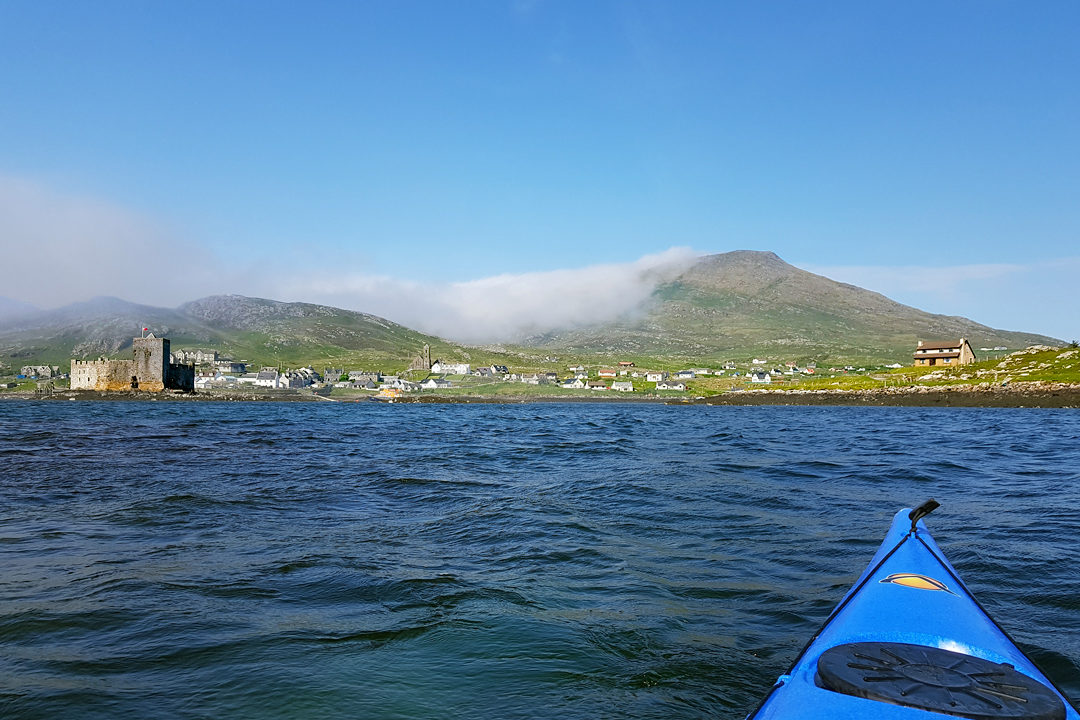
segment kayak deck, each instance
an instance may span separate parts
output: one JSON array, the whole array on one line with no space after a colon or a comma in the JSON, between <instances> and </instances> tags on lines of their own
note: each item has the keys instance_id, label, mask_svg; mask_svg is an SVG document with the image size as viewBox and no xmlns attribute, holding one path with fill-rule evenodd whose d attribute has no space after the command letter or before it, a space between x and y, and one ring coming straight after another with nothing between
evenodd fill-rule
<instances>
[{"instance_id":1,"label":"kayak deck","mask_svg":"<svg viewBox=\"0 0 1080 720\"><path fill-rule=\"evenodd\" d=\"M781 676L760 707L748 717L758 720L804 718L908 720L940 718L944 715L982 719L1001 718L1052 720L1080 720L1077 711L977 603L935 543L921 519L912 522L909 508L898 512L885 539L865 571L786 674Z\"/></svg>"}]
</instances>

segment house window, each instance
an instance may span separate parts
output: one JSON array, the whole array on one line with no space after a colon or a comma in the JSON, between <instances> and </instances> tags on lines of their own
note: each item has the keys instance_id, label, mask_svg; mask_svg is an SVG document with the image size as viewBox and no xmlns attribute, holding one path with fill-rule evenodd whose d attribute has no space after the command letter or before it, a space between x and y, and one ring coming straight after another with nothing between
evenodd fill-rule
<instances>
[{"instance_id":1,"label":"house window","mask_svg":"<svg viewBox=\"0 0 1080 720\"><path fill-rule=\"evenodd\" d=\"M946 364L950 364L951 362L951 358L944 358L943 361Z\"/></svg>"}]
</instances>

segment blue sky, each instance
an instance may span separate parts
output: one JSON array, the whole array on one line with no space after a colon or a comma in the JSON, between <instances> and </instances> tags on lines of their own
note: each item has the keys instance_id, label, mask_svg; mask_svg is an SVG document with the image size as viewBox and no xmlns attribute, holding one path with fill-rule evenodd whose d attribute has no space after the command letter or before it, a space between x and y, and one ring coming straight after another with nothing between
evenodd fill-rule
<instances>
[{"instance_id":1,"label":"blue sky","mask_svg":"<svg viewBox=\"0 0 1080 720\"><path fill-rule=\"evenodd\" d=\"M168 305L211 292L264 293L284 299L327 299L400 319L412 316L385 303L374 309L371 286L415 291L507 286L491 278L531 278L540 289L553 274L587 286L590 268L639 270L644 257L750 249L773 250L793 264L878 290L924 309L1072 339L1080 333L1071 285L1080 270L1080 5L1073 3L904 3L522 2L328 3L221 2L67 3L10 2L0 5L0 233L4 251L41 243L73 276L47 288L0 272L0 295L47 305L105 293ZM197 260L184 282L128 283L87 261L116 253L124 274L177 256L162 250L180 244ZM545 302L541 289L519 303Z\"/></svg>"}]
</instances>

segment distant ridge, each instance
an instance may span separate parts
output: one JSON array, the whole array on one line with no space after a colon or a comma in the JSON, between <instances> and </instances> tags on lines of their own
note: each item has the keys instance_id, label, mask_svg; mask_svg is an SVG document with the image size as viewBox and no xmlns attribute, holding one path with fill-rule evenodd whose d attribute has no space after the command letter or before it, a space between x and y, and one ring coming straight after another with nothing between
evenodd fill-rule
<instances>
[{"instance_id":1,"label":"distant ridge","mask_svg":"<svg viewBox=\"0 0 1080 720\"><path fill-rule=\"evenodd\" d=\"M173 348L194 348L214 350L235 359L260 364L301 364L338 361L346 357L386 364L406 364L425 343L442 353L458 357L460 348L444 340L417 332L377 316L315 304L282 302L234 295L211 296L171 309L136 304L112 297L101 297L49 311L40 311L0 322L0 358L66 364L70 359L112 355L131 346L131 341L145 326L170 340Z\"/></svg>"},{"instance_id":2,"label":"distant ridge","mask_svg":"<svg viewBox=\"0 0 1080 720\"><path fill-rule=\"evenodd\" d=\"M29 315L39 311L36 307L27 303L0 296L0 320Z\"/></svg>"},{"instance_id":3,"label":"distant ridge","mask_svg":"<svg viewBox=\"0 0 1080 720\"><path fill-rule=\"evenodd\" d=\"M1061 344L1060 340L1036 334L998 330L961 317L931 314L896 302L880 294L805 271L786 263L773 252L743 250L705 256L675 279L657 287L642 313L629 319L530 338L528 346L579 353L629 354L718 359L765 353L792 359L822 359L895 360L907 364L918 340L967 338L974 347L1002 345L1013 348L1036 344Z\"/></svg>"}]
</instances>

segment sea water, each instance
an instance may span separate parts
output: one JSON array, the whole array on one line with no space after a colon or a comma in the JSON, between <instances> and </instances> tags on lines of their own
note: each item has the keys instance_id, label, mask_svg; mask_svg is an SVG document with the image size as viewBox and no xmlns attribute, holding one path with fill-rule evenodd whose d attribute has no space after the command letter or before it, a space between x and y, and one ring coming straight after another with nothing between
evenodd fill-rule
<instances>
[{"instance_id":1,"label":"sea water","mask_svg":"<svg viewBox=\"0 0 1080 720\"><path fill-rule=\"evenodd\" d=\"M977 597L1023 648L1075 701L1080 695L1080 417L1076 410L672 406L627 404L415 405L362 403L2 402L0 411L0 715L11 718L740 718L753 708L867 564L897 510L934 496L943 506L927 520L935 538Z\"/></svg>"}]
</instances>

